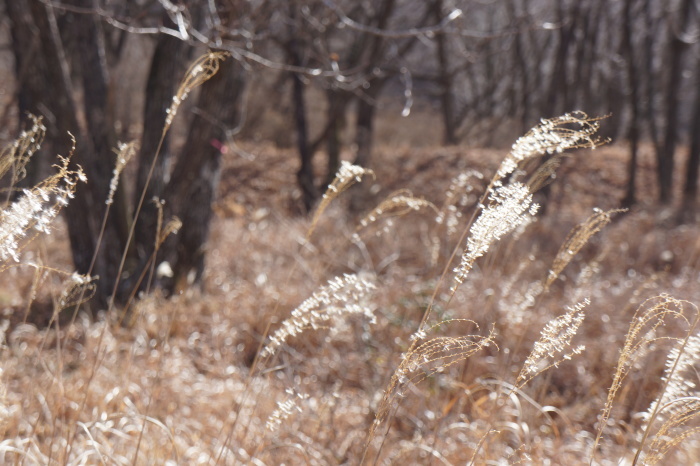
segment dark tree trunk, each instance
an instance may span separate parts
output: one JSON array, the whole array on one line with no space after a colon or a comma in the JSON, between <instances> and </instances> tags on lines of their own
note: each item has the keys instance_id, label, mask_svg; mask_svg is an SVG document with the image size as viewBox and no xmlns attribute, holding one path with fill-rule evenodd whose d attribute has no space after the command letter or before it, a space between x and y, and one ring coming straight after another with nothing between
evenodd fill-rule
<instances>
[{"instance_id":1,"label":"dark tree trunk","mask_svg":"<svg viewBox=\"0 0 700 466\"><path fill-rule=\"evenodd\" d=\"M655 51L654 53L655 39L658 35L658 22L654 17L652 10L652 6L655 0L644 0L643 7L645 34L644 44L646 81L646 119L649 129L649 133L656 153L661 153L661 138L658 120L660 112L656 102L657 84L657 77L654 65Z\"/></svg>"},{"instance_id":2,"label":"dark tree trunk","mask_svg":"<svg viewBox=\"0 0 700 466\"><path fill-rule=\"evenodd\" d=\"M305 211L310 213L318 196L314 181L312 157L308 141L308 135L305 104L304 99L304 84L298 74L292 73L292 94L297 141L297 147L300 157L300 167L297 173L297 177L298 183L302 191L302 199Z\"/></svg>"},{"instance_id":3,"label":"dark tree trunk","mask_svg":"<svg viewBox=\"0 0 700 466\"><path fill-rule=\"evenodd\" d=\"M669 50L668 79L665 100L667 104L666 110L665 127L662 150L657 153L657 172L659 188L659 202L666 204L671 202L672 196L674 165L679 117L679 109L678 94L682 76L683 61L682 60L687 44L681 36L687 30L693 5L693 0L685 0L682 5L680 16L680 28L669 25L671 37L669 43Z\"/></svg>"},{"instance_id":4,"label":"dark tree trunk","mask_svg":"<svg viewBox=\"0 0 700 466\"><path fill-rule=\"evenodd\" d=\"M214 199L219 180L221 159L221 143L227 139L226 130L235 126L239 115L238 108L244 84L244 72L239 63L231 58L221 63L219 72L203 84L197 105L197 110L190 127L187 140L174 169L172 177L166 189L166 212L179 217L183 224L178 235L171 237L164 246L163 257L169 262L174 273L174 279L169 285L170 291L180 291L190 284L200 282L204 267L206 242L208 238L212 213L211 205Z\"/></svg>"},{"instance_id":5,"label":"dark tree trunk","mask_svg":"<svg viewBox=\"0 0 700 466\"><path fill-rule=\"evenodd\" d=\"M632 41L633 24L632 5L635 0L625 0L623 16L622 33L622 56L626 57L627 84L629 89L629 102L631 111L631 115L627 137L630 144L630 157L628 163L627 174L628 172L626 194L622 201L623 207L631 207L636 201L636 181L638 150L640 118L641 116L639 102L639 78L635 58L635 52Z\"/></svg>"},{"instance_id":6,"label":"dark tree trunk","mask_svg":"<svg viewBox=\"0 0 700 466\"><path fill-rule=\"evenodd\" d=\"M354 163L367 168L370 164L374 129L374 120L376 112L376 101L383 83L379 82L374 82L367 93L367 97L362 99L358 99L357 105L356 126L356 132L355 139L357 150Z\"/></svg>"},{"instance_id":7,"label":"dark tree trunk","mask_svg":"<svg viewBox=\"0 0 700 466\"><path fill-rule=\"evenodd\" d=\"M172 162L172 154L170 148L170 136L166 133L159 151L158 151L169 107L185 72L188 59L190 55L191 47L183 41L164 33L158 37L146 84L143 131L139 156L137 182L132 205L137 206L147 183L148 187L140 215L136 222L134 237L134 244L139 263L143 266L148 262L154 249L157 214L156 206L150 201L154 198L162 198ZM157 152L158 154L151 179L146 180Z\"/></svg>"},{"instance_id":8,"label":"dark tree trunk","mask_svg":"<svg viewBox=\"0 0 700 466\"><path fill-rule=\"evenodd\" d=\"M290 74L292 81L292 98L297 149L300 157L300 167L297 173L297 181L302 193L302 200L304 209L307 213L311 211L318 197L318 193L314 183L313 162L313 153L309 144L306 107L304 97L305 92L303 78L295 71ZM301 26L297 23L298 19L297 11L298 5L290 1L288 8L289 16L288 41L286 45L289 63L296 68L303 66L300 46Z\"/></svg>"},{"instance_id":9,"label":"dark tree trunk","mask_svg":"<svg viewBox=\"0 0 700 466\"><path fill-rule=\"evenodd\" d=\"M569 7L566 6L566 2L563 0L557 2L556 13L557 11L557 21L560 25L559 30L558 44L556 50L554 61L554 66L549 83L549 103L545 117L550 117L558 115L571 110L570 107L572 103L570 88L571 81L569 73L569 68L568 64L572 46L574 45L575 35L580 7L580 3L576 1Z\"/></svg>"},{"instance_id":10,"label":"dark tree trunk","mask_svg":"<svg viewBox=\"0 0 700 466\"><path fill-rule=\"evenodd\" d=\"M82 81L83 99L87 136L83 136L82 144L90 143L89 148L92 153L81 162L90 182L82 189L90 196L91 214L97 221L101 221L106 212L106 202L115 163L113 150L117 144L114 132L113 104L109 86L110 80L106 60L105 39L100 18L94 15L75 15L73 22L77 37L76 50L71 51ZM113 205L106 223L101 243L96 245L98 249L94 272L100 277L98 284L98 295L103 302L110 294L117 279L117 271L125 247L129 226L127 205L123 189L118 189ZM93 8L97 6L93 0L74 0L72 4L84 8Z\"/></svg>"},{"instance_id":11,"label":"dark tree trunk","mask_svg":"<svg viewBox=\"0 0 700 466\"><path fill-rule=\"evenodd\" d=\"M436 37L437 54L439 71L438 80L440 88L440 95L443 124L443 145L455 145L457 142L454 106L454 100L452 94L452 76L450 68L448 47L446 34L440 32ZM438 23L443 20L443 0L434 0L430 6L435 20Z\"/></svg>"},{"instance_id":12,"label":"dark tree trunk","mask_svg":"<svg viewBox=\"0 0 700 466\"><path fill-rule=\"evenodd\" d=\"M327 114L329 127L326 142L328 160L328 164L326 177L324 184L330 186L340 166L340 158L341 144L340 137L345 124L345 100L337 90L328 90L326 93L328 105L328 109Z\"/></svg>"},{"instance_id":13,"label":"dark tree trunk","mask_svg":"<svg viewBox=\"0 0 700 466\"><path fill-rule=\"evenodd\" d=\"M65 154L70 144L67 133L80 134L69 71L66 66L67 62L52 9L37 0L29 0L29 4L32 20L38 34L38 46L34 55L29 54L29 50L25 52L27 58L41 64L35 71L45 73L39 76L43 85L30 97L33 101L26 105L37 107L48 119L48 142L51 149ZM92 221L94 205L91 195L81 186L71 204L65 210L73 260L77 271L84 274L89 271L95 247L96 227ZM89 149L80 141L73 162L87 165ZM17 46L29 46L31 42Z\"/></svg>"},{"instance_id":14,"label":"dark tree trunk","mask_svg":"<svg viewBox=\"0 0 700 466\"><path fill-rule=\"evenodd\" d=\"M15 72L17 87L17 101L18 105L19 127L23 125L29 113L39 116L44 116L47 120L47 126L48 138L45 145L45 149L34 155L32 162L26 168L28 177L18 186L33 186L40 180L39 168L46 152L56 152L51 148L51 143L56 140L57 134L55 123L55 116L47 113L48 107L44 93L45 83L49 76L46 61L35 59L42 54L42 45L38 28L33 19L28 2L22 1L8 1L4 7L10 20L10 31L12 39L12 47L15 63Z\"/></svg>"},{"instance_id":15,"label":"dark tree trunk","mask_svg":"<svg viewBox=\"0 0 700 466\"><path fill-rule=\"evenodd\" d=\"M698 178L700 175L700 88L697 87L691 125L691 140L690 151L688 155L683 193L682 220L694 220L696 217L696 208L698 189Z\"/></svg>"},{"instance_id":16,"label":"dark tree trunk","mask_svg":"<svg viewBox=\"0 0 700 466\"><path fill-rule=\"evenodd\" d=\"M531 86L530 81L531 70L529 69L527 57L525 56L524 40L530 36L524 32L513 37L513 58L518 70L516 74L520 80L519 99L516 97L518 96L514 91L513 103L520 106L519 110L521 115L520 120L521 127L519 132L523 133L527 131L530 125L529 119ZM518 11L516 0L509 0L506 4L511 18L511 23L520 30L521 22L520 16L526 16ZM527 3L523 9L527 11ZM515 90L515 83L513 87Z\"/></svg>"}]
</instances>

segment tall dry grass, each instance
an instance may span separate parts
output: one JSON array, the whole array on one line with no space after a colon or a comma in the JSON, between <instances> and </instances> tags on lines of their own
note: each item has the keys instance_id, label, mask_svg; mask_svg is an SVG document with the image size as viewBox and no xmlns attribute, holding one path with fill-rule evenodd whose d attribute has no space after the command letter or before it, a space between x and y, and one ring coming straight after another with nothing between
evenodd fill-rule
<instances>
[{"instance_id":1,"label":"tall dry grass","mask_svg":"<svg viewBox=\"0 0 700 466\"><path fill-rule=\"evenodd\" d=\"M84 175L60 157L56 174L9 201L0 214L0 271L4 276L0 370L0 459L5 464L460 464L559 463L691 463L697 460L698 308L689 301L698 298L697 237L682 228L674 232L687 248L687 262L675 256L674 244L665 244L642 212L621 213L612 206L556 205L541 216L533 196L567 168L584 166L585 149L598 146L598 120L576 113L545 121L515 143L504 159L486 167L452 167L431 174L430 185L380 187L386 174L344 163L312 218L299 220L269 206L237 202L218 222L212 239L206 296L192 290L167 298L157 292L136 301L127 327L111 312L92 318L80 312L67 322L61 317L90 296L92 278L75 275L66 267L44 265L61 246L49 239L30 243L37 233L47 235ZM33 127L1 154L0 165L14 186L44 135L40 119L33 119ZM342 192L355 182L374 183L371 190L389 193L358 220L345 215ZM171 110L172 117L191 88L213 73L221 57L206 55L189 70ZM630 259L620 271L621 251L646 251L657 245L651 272ZM229 162L261 165L274 193L285 188L273 166L262 160ZM160 218L156 249L179 225ZM120 146L113 187L135 146ZM40 303L48 303L48 321L38 324ZM664 288L682 294L683 299L660 293ZM564 161L563 150L579 149ZM567 176L584 176L580 167ZM8 285L25 282L23 290Z\"/></svg>"}]
</instances>

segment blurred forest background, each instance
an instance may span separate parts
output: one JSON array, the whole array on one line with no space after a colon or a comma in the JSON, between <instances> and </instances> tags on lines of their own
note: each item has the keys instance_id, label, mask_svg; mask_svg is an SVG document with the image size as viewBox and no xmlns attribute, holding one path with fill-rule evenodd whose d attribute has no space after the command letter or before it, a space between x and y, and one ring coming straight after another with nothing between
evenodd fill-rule
<instances>
[{"instance_id":1,"label":"blurred forest background","mask_svg":"<svg viewBox=\"0 0 700 466\"><path fill-rule=\"evenodd\" d=\"M120 254L127 243L130 219L146 186L145 200L163 198L166 217L175 214L183 220L182 232L164 246L159 261L168 260L175 277L160 284L171 291L201 278L211 208L224 152L248 156L237 144L245 140L271 141L280 146L293 146L298 151L299 208L310 211L336 171L343 150L359 165L372 166L382 162L372 157L373 144L504 146L542 119L578 109L594 116L606 116L604 135L629 146L626 195L619 201L624 207L636 203L640 144L649 144L655 157L655 192L660 204L677 205L683 220L694 218L700 154L700 18L696 1L615 0L379 0L375 1L295 0L285 2L221 0L32 0L2 2L0 47L2 71L2 138L7 141L25 124L27 112L43 116L49 132L43 158L32 164L26 184L34 183L50 163L52 154L67 152L69 131L79 140L76 159L91 180L67 214L74 261L79 272L86 272L95 249L117 141L140 140L137 166L120 188L94 270L102 278L98 297L104 303L111 294ZM198 95L188 100L174 131L166 137L151 180L147 180L171 101L191 60L207 48L229 52L232 57ZM146 201L130 247L127 273L136 277L152 253L157 218L155 205ZM135 284L127 279L116 295L121 298ZM95 212L93 220L80 213Z\"/></svg>"}]
</instances>

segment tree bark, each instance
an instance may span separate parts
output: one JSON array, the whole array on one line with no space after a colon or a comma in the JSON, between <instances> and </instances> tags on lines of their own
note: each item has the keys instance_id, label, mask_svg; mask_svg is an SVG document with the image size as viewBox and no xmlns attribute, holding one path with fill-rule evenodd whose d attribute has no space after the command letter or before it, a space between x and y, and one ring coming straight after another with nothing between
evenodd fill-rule
<instances>
[{"instance_id":1,"label":"tree bark","mask_svg":"<svg viewBox=\"0 0 700 466\"><path fill-rule=\"evenodd\" d=\"M134 237L134 247L140 266L145 265L153 252L155 240L154 234L157 226L157 209L151 199L162 199L173 160L173 156L170 146L170 135L166 133L159 151L158 151L168 110L186 69L187 62L191 54L191 47L183 41L166 34L158 36L146 85L143 129L138 164L137 184L134 193L133 205L137 205L147 184L145 199L140 215L136 222ZM146 180L157 152L158 156L150 181Z\"/></svg>"},{"instance_id":2,"label":"tree bark","mask_svg":"<svg viewBox=\"0 0 700 466\"><path fill-rule=\"evenodd\" d=\"M326 186L331 184L340 166L340 159L341 143L340 138L345 122L345 105L346 99L342 98L338 90L329 89L326 93L328 105L327 115L329 128L326 138L327 157L328 163L326 178L324 182Z\"/></svg>"},{"instance_id":3,"label":"tree bark","mask_svg":"<svg viewBox=\"0 0 700 466\"><path fill-rule=\"evenodd\" d=\"M292 72L292 97L294 109L294 117L297 140L296 138L298 152L300 157L300 167L297 173L297 177L298 183L302 191L302 199L304 208L307 213L311 211L316 201L318 194L314 182L312 155L308 141L308 134L306 114L306 108L304 100L304 84L298 74Z\"/></svg>"},{"instance_id":4,"label":"tree bark","mask_svg":"<svg viewBox=\"0 0 700 466\"><path fill-rule=\"evenodd\" d=\"M623 207L631 207L636 201L636 184L638 149L640 119L641 115L639 103L639 83L638 70L636 65L634 49L632 40L633 24L633 19L632 8L634 0L625 0L623 13L622 36L622 56L626 57L626 61L627 83L629 91L629 102L631 115L627 137L630 144L630 156L627 169L627 187L625 196L622 201Z\"/></svg>"},{"instance_id":5,"label":"tree bark","mask_svg":"<svg viewBox=\"0 0 700 466\"><path fill-rule=\"evenodd\" d=\"M221 170L222 142L227 140L227 129L235 127L239 113L238 108L244 85L244 72L239 63L232 59L221 62L219 72L202 85L195 115L191 124L186 143L178 159L171 179L166 189L166 212L182 219L182 227L178 235L173 236L165 243L162 257L169 262L174 273L173 281L163 284L171 291L176 292L201 281L205 263L206 242L209 235L212 212L211 206L215 196Z\"/></svg>"},{"instance_id":6,"label":"tree bark","mask_svg":"<svg viewBox=\"0 0 700 466\"><path fill-rule=\"evenodd\" d=\"M671 23L669 31L671 35L669 43L669 61L668 68L669 78L667 84L665 99L667 103L663 144L660 152L657 152L657 176L659 187L659 201L664 204L671 203L672 197L673 177L679 118L679 110L678 93L682 77L682 60L687 44L681 36L686 31L690 21L693 4L693 0L683 0L680 15L680 27L677 31Z\"/></svg>"},{"instance_id":7,"label":"tree bark","mask_svg":"<svg viewBox=\"0 0 700 466\"><path fill-rule=\"evenodd\" d=\"M696 86L696 93L692 119L690 128L692 133L690 148L687 161L683 193L682 220L692 221L696 216L696 208L698 189L698 178L700 175L700 87Z\"/></svg>"},{"instance_id":8,"label":"tree bark","mask_svg":"<svg viewBox=\"0 0 700 466\"><path fill-rule=\"evenodd\" d=\"M440 89L440 96L443 124L443 145L453 145L457 144L456 128L455 121L454 102L452 94L452 76L450 68L448 47L446 34L439 32L435 38L436 42L438 63L438 81ZM434 0L430 5L434 19L439 24L443 19L443 0Z\"/></svg>"},{"instance_id":9,"label":"tree bark","mask_svg":"<svg viewBox=\"0 0 700 466\"><path fill-rule=\"evenodd\" d=\"M83 102L86 126L82 141L84 146L89 142L90 155L82 158L81 162L90 182L82 190L88 195L91 208L90 214L98 221L102 221L107 209L106 202L115 163L113 150L116 146L116 137L114 133L114 109L110 86L110 78L106 60L105 39L101 21L96 15L79 14L72 18L77 38L76 49L71 51L82 82ZM94 273L100 277L98 284L98 295L103 304L111 293L117 278L118 267L125 247L129 228L129 216L124 190L119 188L115 196L114 201L105 225L105 229L100 244L96 244L97 252ZM84 8L97 8L95 0L73 0L72 4Z\"/></svg>"},{"instance_id":10,"label":"tree bark","mask_svg":"<svg viewBox=\"0 0 700 466\"><path fill-rule=\"evenodd\" d=\"M59 146L63 148L61 152L66 153L69 142L68 132L80 136L80 128L78 124L76 107L72 97L73 91L65 54L59 34L53 9L36 0L29 0L29 5L32 21L38 33L38 45L35 55L27 55L42 65L36 70L45 74L40 76L43 82L42 88L30 97L37 100L30 105L36 105L48 119L48 132L47 139L51 148L58 151ZM94 205L93 200L88 191L81 186L71 203L64 211L67 221L73 261L77 271L84 274L88 272L95 249L96 227L92 221ZM89 152L88 143L81 140L74 156L74 162L83 164L87 161Z\"/></svg>"},{"instance_id":11,"label":"tree bark","mask_svg":"<svg viewBox=\"0 0 700 466\"><path fill-rule=\"evenodd\" d=\"M12 48L15 64L15 72L17 87L16 95L18 106L18 127L22 127L28 114L45 117L48 123L47 128L48 137L44 149L35 154L33 160L26 166L27 176L18 186L26 187L35 185L39 180L38 168L46 152L53 152L52 143L57 139L57 129L54 123L55 116L47 113L48 107L43 90L49 74L45 60L37 60L36 57L42 55L42 45L38 28L33 19L28 2L10 1L4 6L10 21L10 31L12 39Z\"/></svg>"}]
</instances>

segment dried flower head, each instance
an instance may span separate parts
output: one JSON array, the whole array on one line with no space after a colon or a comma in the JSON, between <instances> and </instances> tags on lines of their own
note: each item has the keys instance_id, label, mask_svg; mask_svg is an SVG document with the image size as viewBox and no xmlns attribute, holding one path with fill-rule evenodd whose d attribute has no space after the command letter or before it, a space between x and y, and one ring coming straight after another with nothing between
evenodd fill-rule
<instances>
[{"instance_id":1,"label":"dried flower head","mask_svg":"<svg viewBox=\"0 0 700 466\"><path fill-rule=\"evenodd\" d=\"M77 306L89 300L94 294L96 290L94 282L95 278L73 272L64 283L62 291L55 303L55 307L59 311L70 307Z\"/></svg>"},{"instance_id":2,"label":"dried flower head","mask_svg":"<svg viewBox=\"0 0 700 466\"><path fill-rule=\"evenodd\" d=\"M594 454L601 439L604 430L608 423L616 396L621 387L623 382L637 362L641 360L648 353L651 346L657 341L667 339L662 329L673 321L690 322L684 311L685 302L664 294L660 296L646 300L636 311L633 317L622 349L619 356L612 383L608 391L607 398L598 423L598 430L593 449Z\"/></svg>"},{"instance_id":3,"label":"dried flower head","mask_svg":"<svg viewBox=\"0 0 700 466\"><path fill-rule=\"evenodd\" d=\"M640 458L643 452L645 453L644 464L655 464L661 461L669 450L700 430L696 422L700 419L700 381L698 375L700 371L700 336L695 333L700 322L700 312L696 305L683 301L676 301L677 310L690 318L690 326L684 338L671 339L674 343L668 354L665 371L662 379L664 383L661 392L644 415L646 426L635 459ZM651 438L651 442L646 446L647 438Z\"/></svg>"},{"instance_id":4,"label":"dried flower head","mask_svg":"<svg viewBox=\"0 0 700 466\"><path fill-rule=\"evenodd\" d=\"M425 340L429 332L452 322L465 322L463 319L442 322L428 329L420 330L413 335L411 347L402 357L402 361L392 376L379 405L365 445L365 451L375 434L377 429L386 418L394 405L396 398L402 396L404 388L410 383L418 383L427 377L444 371L449 367L472 356L479 351L494 343L495 335L493 328L486 337L477 335L468 335L453 337L436 337L420 343L420 340Z\"/></svg>"},{"instance_id":5,"label":"dried flower head","mask_svg":"<svg viewBox=\"0 0 700 466\"><path fill-rule=\"evenodd\" d=\"M457 227L462 216L462 209L466 207L470 202L470 195L474 191L474 187L471 183L472 179L482 180L484 177L482 173L474 170L469 170L459 174L459 175L452 179L447 191L444 203L440 209L436 218L436 223L445 225L449 236L454 235L457 231Z\"/></svg>"},{"instance_id":6,"label":"dried flower head","mask_svg":"<svg viewBox=\"0 0 700 466\"><path fill-rule=\"evenodd\" d=\"M285 400L277 402L277 407L269 417L266 422L266 430L270 432L274 432L278 430L282 423L291 416L295 412L301 412L302 410L298 403L309 398L309 394L299 393L291 389L286 389L287 396Z\"/></svg>"},{"instance_id":7,"label":"dried flower head","mask_svg":"<svg viewBox=\"0 0 700 466\"><path fill-rule=\"evenodd\" d=\"M556 154L540 165L528 180L527 183L531 193L535 193L552 183L556 177L556 172L559 168L564 157L569 156L566 154Z\"/></svg>"}]
</instances>

